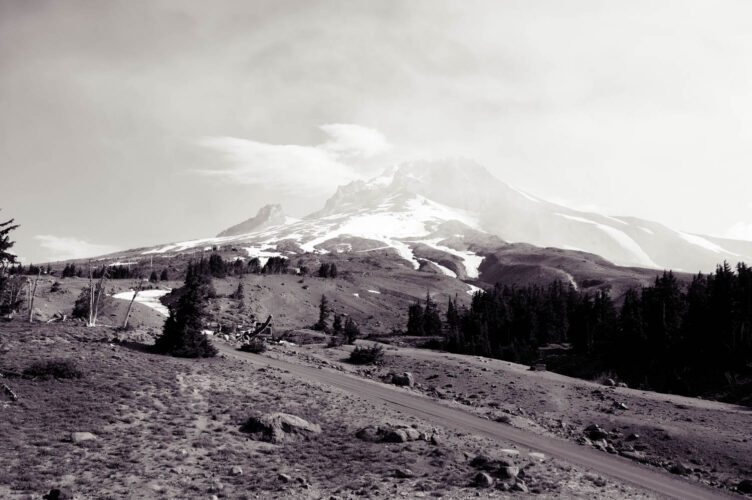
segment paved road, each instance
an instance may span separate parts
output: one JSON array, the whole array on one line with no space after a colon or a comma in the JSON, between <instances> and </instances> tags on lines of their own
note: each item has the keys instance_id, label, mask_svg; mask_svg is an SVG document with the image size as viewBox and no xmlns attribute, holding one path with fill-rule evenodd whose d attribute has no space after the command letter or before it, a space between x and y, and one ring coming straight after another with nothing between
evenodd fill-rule
<instances>
[{"instance_id":1,"label":"paved road","mask_svg":"<svg viewBox=\"0 0 752 500\"><path fill-rule=\"evenodd\" d=\"M283 369L300 378L343 389L363 398L374 401L445 427L486 436L507 445L511 443L582 467L588 470L606 475L617 480L635 485L663 496L685 500L694 500L732 497L721 492L638 464L622 457L612 455L566 441L539 435L485 419L459 409L448 407L426 397L340 372L316 368L238 351L224 343L216 342L218 349L227 356L247 360L257 364Z\"/></svg>"}]
</instances>

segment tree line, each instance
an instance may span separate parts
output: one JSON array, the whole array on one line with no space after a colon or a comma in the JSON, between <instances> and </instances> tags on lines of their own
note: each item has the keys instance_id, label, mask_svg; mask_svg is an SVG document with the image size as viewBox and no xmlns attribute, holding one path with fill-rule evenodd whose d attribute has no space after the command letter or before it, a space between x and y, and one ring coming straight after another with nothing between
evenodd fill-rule
<instances>
[{"instance_id":1,"label":"tree line","mask_svg":"<svg viewBox=\"0 0 752 500\"><path fill-rule=\"evenodd\" d=\"M693 394L721 387L732 387L752 373L752 269L741 262L735 269L724 262L711 274L698 274L684 287L670 270L658 276L652 285L627 291L622 306L617 308L607 291L585 292L558 281L545 286L534 285L522 287L497 285L491 290L475 293L469 307L459 306L450 299L443 319L431 297L411 305L408 310L407 334L440 336L443 347L451 351L499 358L528 364L540 360L543 345L560 344L572 347L558 358L551 359L555 368L577 376L591 376L610 371L631 385L657 390Z\"/></svg>"}]
</instances>

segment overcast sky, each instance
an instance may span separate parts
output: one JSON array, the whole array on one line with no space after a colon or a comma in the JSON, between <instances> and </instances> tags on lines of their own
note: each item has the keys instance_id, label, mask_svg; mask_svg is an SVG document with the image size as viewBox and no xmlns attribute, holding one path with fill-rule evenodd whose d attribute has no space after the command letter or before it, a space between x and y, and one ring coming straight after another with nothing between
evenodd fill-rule
<instances>
[{"instance_id":1,"label":"overcast sky","mask_svg":"<svg viewBox=\"0 0 752 500\"><path fill-rule=\"evenodd\" d=\"M28 262L69 257L211 235L252 215L265 203L281 202L289 214L299 216L318 208L339 183L367 175L380 165L416 154L464 156L478 161L503 180L545 199L614 215L632 215L655 220L686 231L752 238L752 2L630 1L367 1L82 1L0 0L0 219L14 217L20 224L16 249Z\"/></svg>"}]
</instances>

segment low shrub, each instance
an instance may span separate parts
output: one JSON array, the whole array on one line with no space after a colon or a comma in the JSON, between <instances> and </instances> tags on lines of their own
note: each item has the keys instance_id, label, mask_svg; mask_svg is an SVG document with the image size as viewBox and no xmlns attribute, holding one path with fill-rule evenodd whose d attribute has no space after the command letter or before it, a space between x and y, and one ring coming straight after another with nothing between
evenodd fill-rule
<instances>
[{"instance_id":1,"label":"low shrub","mask_svg":"<svg viewBox=\"0 0 752 500\"><path fill-rule=\"evenodd\" d=\"M374 344L370 347L357 346L350 354L349 361L354 364L379 364L383 363L384 355L384 350L379 344Z\"/></svg>"},{"instance_id":2,"label":"low shrub","mask_svg":"<svg viewBox=\"0 0 752 500\"><path fill-rule=\"evenodd\" d=\"M59 379L76 379L81 378L83 374L74 361L69 359L52 359L33 363L23 371L24 376L43 379L48 379L52 378Z\"/></svg>"}]
</instances>

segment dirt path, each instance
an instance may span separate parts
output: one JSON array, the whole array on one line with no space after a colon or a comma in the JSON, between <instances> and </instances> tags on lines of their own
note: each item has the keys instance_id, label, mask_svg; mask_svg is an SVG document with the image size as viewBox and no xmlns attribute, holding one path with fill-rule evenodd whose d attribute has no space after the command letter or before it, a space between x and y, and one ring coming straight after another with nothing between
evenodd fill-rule
<instances>
[{"instance_id":1,"label":"dirt path","mask_svg":"<svg viewBox=\"0 0 752 500\"><path fill-rule=\"evenodd\" d=\"M318 369L238 351L224 343L215 343L220 351L227 356L251 361L256 364L271 366L287 371L306 380L312 380L353 392L361 397L376 401L398 410L436 423L443 426L485 435L506 444L513 443L606 475L618 480L641 487L664 496L681 499L731 498L723 493L636 464L621 457L609 455L565 441L538 435L478 417L468 412L445 406L430 399L400 390L387 385L324 369Z\"/></svg>"}]
</instances>

